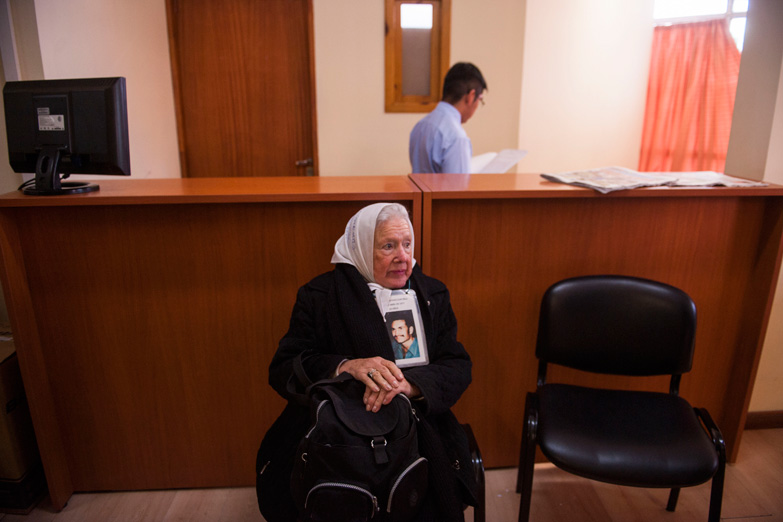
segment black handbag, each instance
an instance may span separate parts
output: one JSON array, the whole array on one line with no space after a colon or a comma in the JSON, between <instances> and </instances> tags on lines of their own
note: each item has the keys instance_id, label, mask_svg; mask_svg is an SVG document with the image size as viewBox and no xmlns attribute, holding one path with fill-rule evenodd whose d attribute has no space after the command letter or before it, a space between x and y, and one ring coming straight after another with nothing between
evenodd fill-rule
<instances>
[{"instance_id":1,"label":"black handbag","mask_svg":"<svg viewBox=\"0 0 783 522\"><path fill-rule=\"evenodd\" d=\"M365 387L363 383L352 379L347 373L337 378L313 383L307 390L310 402L311 426L299 443L295 454L291 479L291 494L303 520L345 522L374 520L381 521L406 522L413 519L422 505L427 488L428 460L419 455L418 446L416 413L409 399L401 393L375 413L366 411L362 399Z\"/></svg>"},{"instance_id":2,"label":"black handbag","mask_svg":"<svg viewBox=\"0 0 783 522\"><path fill-rule=\"evenodd\" d=\"M288 404L285 409L264 436L257 454L255 469L256 473L256 490L259 509L266 522L296 522L298 515L298 511L291 495L290 480L295 454L299 439L309 428L306 415L302 415L301 407L295 404Z\"/></svg>"}]
</instances>

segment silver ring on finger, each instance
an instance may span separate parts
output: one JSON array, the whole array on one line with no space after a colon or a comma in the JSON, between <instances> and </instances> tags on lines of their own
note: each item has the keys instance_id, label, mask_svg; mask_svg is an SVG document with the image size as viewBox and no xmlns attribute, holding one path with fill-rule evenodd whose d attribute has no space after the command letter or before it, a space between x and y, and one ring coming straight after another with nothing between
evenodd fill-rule
<instances>
[{"instance_id":1,"label":"silver ring on finger","mask_svg":"<svg viewBox=\"0 0 783 522\"><path fill-rule=\"evenodd\" d=\"M367 376L371 379L373 379L373 377L377 370L373 368L367 374Z\"/></svg>"}]
</instances>

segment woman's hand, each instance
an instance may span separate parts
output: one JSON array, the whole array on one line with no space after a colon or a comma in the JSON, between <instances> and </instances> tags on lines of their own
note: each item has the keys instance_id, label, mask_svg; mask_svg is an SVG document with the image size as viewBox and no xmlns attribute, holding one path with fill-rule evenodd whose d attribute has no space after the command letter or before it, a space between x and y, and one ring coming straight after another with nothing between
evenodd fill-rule
<instances>
[{"instance_id":1,"label":"woman's hand","mask_svg":"<svg viewBox=\"0 0 783 522\"><path fill-rule=\"evenodd\" d=\"M364 383L368 389L376 393L382 390L389 391L398 387L400 382L404 380L402 372L393 361L387 360L381 357L377 356L371 358L351 359L344 361L338 368L338 373L347 372L351 374L353 378Z\"/></svg>"},{"instance_id":2,"label":"woman's hand","mask_svg":"<svg viewBox=\"0 0 783 522\"><path fill-rule=\"evenodd\" d=\"M387 390L372 391L369 387L365 389L364 397L364 401L367 411L377 412L384 405L389 404L396 395L403 392L407 397L412 398L422 395L419 389L408 381L404 378L395 389Z\"/></svg>"},{"instance_id":3,"label":"woman's hand","mask_svg":"<svg viewBox=\"0 0 783 522\"><path fill-rule=\"evenodd\" d=\"M420 394L419 390L405 379L402 372L393 362L378 356L369 358L345 360L339 367L337 371L350 373L355 379L364 383L366 387L363 400L367 410L377 412L381 406L389 403L396 394L403 393L412 398Z\"/></svg>"}]
</instances>

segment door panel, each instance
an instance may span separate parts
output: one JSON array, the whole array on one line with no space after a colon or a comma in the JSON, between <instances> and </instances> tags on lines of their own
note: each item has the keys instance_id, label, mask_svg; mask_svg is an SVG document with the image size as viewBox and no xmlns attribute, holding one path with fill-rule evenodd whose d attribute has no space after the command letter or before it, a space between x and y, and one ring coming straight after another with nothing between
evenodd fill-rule
<instances>
[{"instance_id":1,"label":"door panel","mask_svg":"<svg viewBox=\"0 0 783 522\"><path fill-rule=\"evenodd\" d=\"M184 177L261 176L287 176L311 174L317 164L315 140L313 70L311 58L312 18L310 0L168 0L169 26L183 173Z\"/></svg>"}]
</instances>

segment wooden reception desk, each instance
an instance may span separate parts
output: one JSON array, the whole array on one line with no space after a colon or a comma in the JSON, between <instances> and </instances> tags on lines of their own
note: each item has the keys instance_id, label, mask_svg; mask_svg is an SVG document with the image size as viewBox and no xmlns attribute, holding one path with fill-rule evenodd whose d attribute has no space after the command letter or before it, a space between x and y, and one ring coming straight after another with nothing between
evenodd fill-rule
<instances>
[{"instance_id":1,"label":"wooden reception desk","mask_svg":"<svg viewBox=\"0 0 783 522\"><path fill-rule=\"evenodd\" d=\"M0 239L3 285L28 398L53 503L59 510L74 491L240 486L254 484L255 454L262 436L285 405L267 383L269 362L288 324L297 288L319 273L331 270L330 255L350 216L368 203L390 200L407 205L419 230L421 193L406 176L347 178L272 178L101 180L98 193L75 196L32 197L14 193L0 196Z\"/></svg>"},{"instance_id":2,"label":"wooden reception desk","mask_svg":"<svg viewBox=\"0 0 783 522\"><path fill-rule=\"evenodd\" d=\"M329 258L349 216L364 205L378 201L398 201L410 208L417 237L417 257L427 272L448 284L460 327L459 335L474 360L474 383L456 407L460 420L472 423L488 466L515 466L521 431L521 403L535 381L534 347L538 302L546 286L563 277L595 273L621 273L653 278L682 287L695 299L700 317L694 369L682 383L682 396L710 410L725 433L732 457L736 456L779 267L783 229L783 188L639 190L603 196L589 190L551 184L534 175L416 176L404 177L163 179L101 181L98 193L64 197L0 196L0 271L25 384L54 507L61 508L74 491L241 486L254 483L253 463L260 438L285 405L267 384L269 361L287 326L297 287L330 267ZM584 382L582 376L555 372L553 376ZM652 379L649 386L666 389L663 381Z\"/></svg>"},{"instance_id":3,"label":"wooden reception desk","mask_svg":"<svg viewBox=\"0 0 783 522\"><path fill-rule=\"evenodd\" d=\"M537 365L534 353L540 298L547 287L562 278L590 274L622 274L654 279L680 287L691 295L697 307L698 322L693 370L683 378L680 394L696 406L706 407L724 432L730 459L736 459L779 270L783 229L783 187L744 188L660 188L615 192L605 196L592 190L548 182L535 175L412 175L424 192L422 258L425 272L448 283L460 327L459 336L474 360L474 384L457 404L457 415L470 421L487 462L492 466L516 466L522 427L521 411L525 392L535 388ZM589 377L554 367L549 378L588 385L627 385L627 379ZM650 378L641 388L668 391L668 379Z\"/></svg>"}]
</instances>

